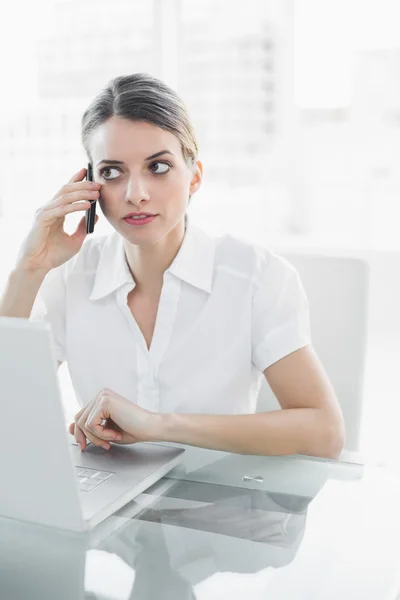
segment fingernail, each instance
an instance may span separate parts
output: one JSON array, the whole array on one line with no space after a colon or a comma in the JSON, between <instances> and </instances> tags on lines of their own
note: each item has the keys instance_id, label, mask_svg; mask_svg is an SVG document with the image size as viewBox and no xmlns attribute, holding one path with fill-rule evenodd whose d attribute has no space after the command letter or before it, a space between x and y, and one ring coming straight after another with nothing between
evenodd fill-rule
<instances>
[{"instance_id":1,"label":"fingernail","mask_svg":"<svg viewBox=\"0 0 400 600\"><path fill-rule=\"evenodd\" d=\"M104 444L102 447L106 450L110 449L109 448L108 445Z\"/></svg>"}]
</instances>

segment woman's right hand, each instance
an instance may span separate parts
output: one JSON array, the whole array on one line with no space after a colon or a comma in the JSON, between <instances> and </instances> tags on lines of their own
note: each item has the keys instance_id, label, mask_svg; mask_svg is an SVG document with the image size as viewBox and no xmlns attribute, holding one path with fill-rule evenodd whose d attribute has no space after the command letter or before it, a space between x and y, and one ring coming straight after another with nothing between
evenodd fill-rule
<instances>
[{"instance_id":1,"label":"woman's right hand","mask_svg":"<svg viewBox=\"0 0 400 600\"><path fill-rule=\"evenodd\" d=\"M101 184L84 180L87 171L84 167L70 179L55 195L50 202L39 208L36 212L34 224L23 243L17 261L17 268L33 271L47 272L63 264L79 252L86 237L86 231L85 214L81 219L75 233L68 235L63 228L66 215L77 211L86 211L90 206L90 200L98 200ZM97 214L94 222L98 220Z\"/></svg>"}]
</instances>

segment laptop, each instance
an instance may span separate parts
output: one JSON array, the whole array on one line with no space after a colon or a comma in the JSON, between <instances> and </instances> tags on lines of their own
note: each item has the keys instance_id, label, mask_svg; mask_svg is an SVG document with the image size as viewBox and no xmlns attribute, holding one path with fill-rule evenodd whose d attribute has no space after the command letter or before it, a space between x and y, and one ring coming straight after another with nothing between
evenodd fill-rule
<instances>
[{"instance_id":1,"label":"laptop","mask_svg":"<svg viewBox=\"0 0 400 600\"><path fill-rule=\"evenodd\" d=\"M184 448L158 443L140 443L122 446L113 443L108 451L89 443L83 454L67 430L57 375L57 361L53 348L52 330L49 323L14 317L0 317L0 407L2 418L2 431L0 437L1 467L0 516L11 518L78 532L90 530L155 483L183 460Z\"/></svg>"}]
</instances>

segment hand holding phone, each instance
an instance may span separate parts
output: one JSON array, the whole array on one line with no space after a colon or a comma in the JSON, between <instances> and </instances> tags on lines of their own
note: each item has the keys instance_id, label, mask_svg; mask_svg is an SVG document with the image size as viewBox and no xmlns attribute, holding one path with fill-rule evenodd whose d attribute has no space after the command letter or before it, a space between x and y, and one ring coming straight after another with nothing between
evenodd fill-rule
<instances>
[{"instance_id":1,"label":"hand holding phone","mask_svg":"<svg viewBox=\"0 0 400 600\"><path fill-rule=\"evenodd\" d=\"M99 217L95 213L93 202L98 199L100 194L101 184L84 181L86 169L82 169L71 177L69 181L58 190L51 200L36 210L33 225L21 247L16 262L17 267L30 271L38 271L47 272L54 268L59 266L77 254L81 248L87 233L88 228L93 231L95 223ZM71 235L64 230L64 223L67 215L79 211L85 211L75 232ZM92 214L88 220L86 215L91 210Z\"/></svg>"},{"instance_id":2,"label":"hand holding phone","mask_svg":"<svg viewBox=\"0 0 400 600\"><path fill-rule=\"evenodd\" d=\"M93 233L95 224L96 208L96 200L92 200L90 208L86 212L85 216L86 220L86 234ZM87 169L87 181L93 181L93 174L92 165L88 162Z\"/></svg>"}]
</instances>

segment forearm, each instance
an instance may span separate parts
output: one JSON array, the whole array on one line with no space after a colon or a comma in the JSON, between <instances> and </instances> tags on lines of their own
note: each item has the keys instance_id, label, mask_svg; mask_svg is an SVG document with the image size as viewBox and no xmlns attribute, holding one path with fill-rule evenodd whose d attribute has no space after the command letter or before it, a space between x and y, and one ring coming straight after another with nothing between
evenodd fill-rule
<instances>
[{"instance_id":1,"label":"forearm","mask_svg":"<svg viewBox=\"0 0 400 600\"><path fill-rule=\"evenodd\" d=\"M344 434L339 424L328 417L324 410L312 408L297 408L245 415L211 415L167 414L161 416L160 427L156 437L160 441L166 441L243 454L264 455L277 455L300 454L323 457L336 458L340 455L344 442Z\"/></svg>"},{"instance_id":2,"label":"forearm","mask_svg":"<svg viewBox=\"0 0 400 600\"><path fill-rule=\"evenodd\" d=\"M32 272L21 269L15 269L10 274L4 290L0 298L0 316L4 316L25 318L29 318L38 292L47 272Z\"/></svg>"}]
</instances>

